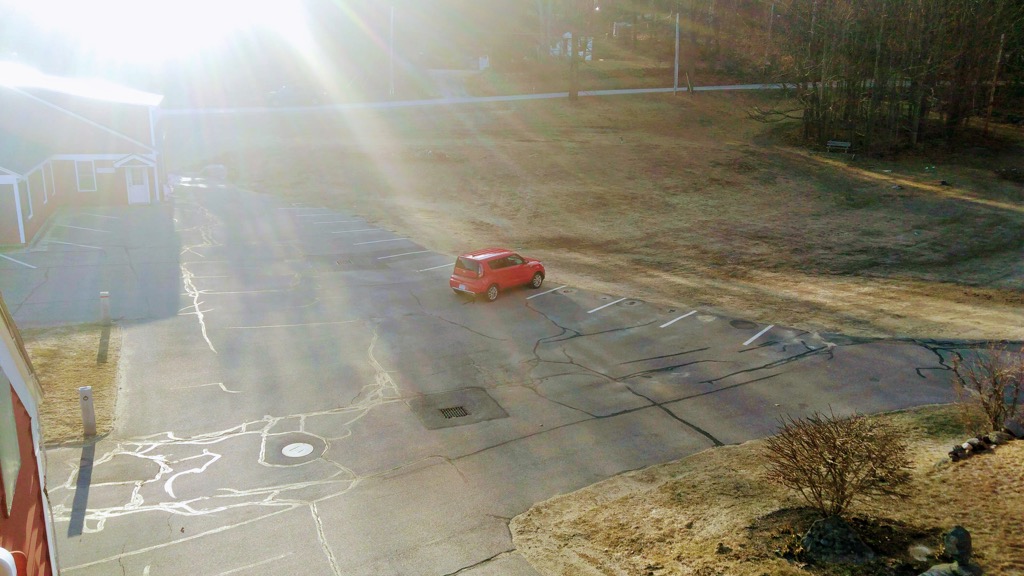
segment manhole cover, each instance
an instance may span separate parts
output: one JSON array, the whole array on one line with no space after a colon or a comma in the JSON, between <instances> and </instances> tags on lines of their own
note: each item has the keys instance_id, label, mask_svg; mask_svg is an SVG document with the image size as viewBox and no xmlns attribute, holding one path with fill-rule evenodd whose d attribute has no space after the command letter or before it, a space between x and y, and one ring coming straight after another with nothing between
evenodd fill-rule
<instances>
[{"instance_id":1,"label":"manhole cover","mask_svg":"<svg viewBox=\"0 0 1024 576\"><path fill-rule=\"evenodd\" d=\"M283 455L290 458L300 458L309 455L313 450L313 446L307 443L292 443L285 446L282 450Z\"/></svg>"},{"instance_id":2,"label":"manhole cover","mask_svg":"<svg viewBox=\"0 0 1024 576\"><path fill-rule=\"evenodd\" d=\"M636 300L630 300L622 303L625 306L637 306L641 304L641 302Z\"/></svg>"},{"instance_id":3,"label":"manhole cover","mask_svg":"<svg viewBox=\"0 0 1024 576\"><path fill-rule=\"evenodd\" d=\"M261 462L272 466L297 466L318 460L326 450L327 446L325 441L321 438L304 432L287 432L289 433L267 435L263 440L263 446L261 452Z\"/></svg>"},{"instance_id":4,"label":"manhole cover","mask_svg":"<svg viewBox=\"0 0 1024 576\"><path fill-rule=\"evenodd\" d=\"M601 296L597 299L604 301L610 300L610 296Z\"/></svg>"},{"instance_id":5,"label":"manhole cover","mask_svg":"<svg viewBox=\"0 0 1024 576\"><path fill-rule=\"evenodd\" d=\"M469 412L462 406L453 407L443 408L440 409L441 414L447 419L464 417L469 415Z\"/></svg>"},{"instance_id":6,"label":"manhole cover","mask_svg":"<svg viewBox=\"0 0 1024 576\"><path fill-rule=\"evenodd\" d=\"M730 325L735 328L747 330L757 328L757 324L753 322L745 320L731 320Z\"/></svg>"},{"instance_id":7,"label":"manhole cover","mask_svg":"<svg viewBox=\"0 0 1024 576\"><path fill-rule=\"evenodd\" d=\"M568 288L558 291L562 294L572 294L576 292L576 289Z\"/></svg>"}]
</instances>

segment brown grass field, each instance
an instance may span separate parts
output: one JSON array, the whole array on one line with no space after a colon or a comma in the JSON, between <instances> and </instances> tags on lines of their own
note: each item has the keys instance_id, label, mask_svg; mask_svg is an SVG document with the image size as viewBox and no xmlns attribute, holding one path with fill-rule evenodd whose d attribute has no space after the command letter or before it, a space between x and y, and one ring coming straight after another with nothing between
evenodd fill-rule
<instances>
[{"instance_id":1,"label":"brown grass field","mask_svg":"<svg viewBox=\"0 0 1024 576\"><path fill-rule=\"evenodd\" d=\"M119 327L86 324L50 328L21 330L22 336L44 395L40 410L43 435L47 445L79 442L84 441L78 387L92 386L98 436L102 436L112 430L117 389L117 375L121 339Z\"/></svg>"},{"instance_id":2,"label":"brown grass field","mask_svg":"<svg viewBox=\"0 0 1024 576\"><path fill-rule=\"evenodd\" d=\"M874 159L791 146L785 129L748 120L746 111L765 96L727 92L672 96L583 98L576 106L560 100L378 112L316 113L212 118L199 125L182 123L169 127L169 164L194 169L212 161L226 164L238 185L304 202L351 211L439 251L451 254L488 245L509 245L546 261L553 281L660 303L709 307L754 320L851 335L957 339L1024 339L1024 194L1020 185L997 178L992 168L1020 165L1019 133L1004 132L993 142L967 146L967 152L951 153L936 145L903 159Z\"/></svg>"},{"instance_id":3,"label":"brown grass field","mask_svg":"<svg viewBox=\"0 0 1024 576\"><path fill-rule=\"evenodd\" d=\"M887 556L890 573L878 565L859 569L819 567L784 558L781 553L791 551L814 518L795 495L762 480L765 463L761 441L707 450L689 458L624 474L583 489L539 503L512 521L511 527L516 548L542 573L553 575L683 575L776 576L860 574L919 574L935 563L942 550L942 533L959 524L971 531L975 561L987 574L1009 576L1024 574L1024 513L1024 441L1013 442L956 464L945 457L949 447L963 439L962 431L947 423L957 419L952 407L928 407L884 416L906 431L914 466L911 498L862 505L854 510L855 526L879 556Z\"/></svg>"}]
</instances>

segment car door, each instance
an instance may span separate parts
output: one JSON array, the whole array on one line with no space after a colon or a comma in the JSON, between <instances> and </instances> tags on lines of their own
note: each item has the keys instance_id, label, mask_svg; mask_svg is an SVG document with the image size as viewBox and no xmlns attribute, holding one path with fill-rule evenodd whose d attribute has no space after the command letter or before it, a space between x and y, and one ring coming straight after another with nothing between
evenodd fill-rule
<instances>
[{"instance_id":1,"label":"car door","mask_svg":"<svg viewBox=\"0 0 1024 576\"><path fill-rule=\"evenodd\" d=\"M507 256L491 260L487 263L491 272L491 283L495 283L503 288L510 285L508 262Z\"/></svg>"},{"instance_id":2,"label":"car door","mask_svg":"<svg viewBox=\"0 0 1024 576\"><path fill-rule=\"evenodd\" d=\"M525 284L530 281L531 272L530 268L526 264L525 259L517 254L512 254L506 258L508 265L507 269L508 273L508 280L510 284L518 285Z\"/></svg>"}]
</instances>

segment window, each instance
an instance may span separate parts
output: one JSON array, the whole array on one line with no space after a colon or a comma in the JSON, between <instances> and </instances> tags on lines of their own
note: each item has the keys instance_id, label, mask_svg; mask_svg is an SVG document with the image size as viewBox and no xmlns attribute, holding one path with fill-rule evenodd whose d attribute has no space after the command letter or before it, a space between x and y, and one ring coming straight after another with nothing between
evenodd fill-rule
<instances>
[{"instance_id":1,"label":"window","mask_svg":"<svg viewBox=\"0 0 1024 576\"><path fill-rule=\"evenodd\" d=\"M480 266L479 262L470 259L462 258L458 258L456 264L456 268L467 270L479 274L480 270Z\"/></svg>"},{"instance_id":2,"label":"window","mask_svg":"<svg viewBox=\"0 0 1024 576\"><path fill-rule=\"evenodd\" d=\"M11 384L5 375L0 371L0 481L0 504L0 515L9 516L14 499L14 492L21 463L20 454L19 437L14 412L13 397L14 393Z\"/></svg>"},{"instance_id":3,"label":"window","mask_svg":"<svg viewBox=\"0 0 1024 576\"><path fill-rule=\"evenodd\" d=\"M83 192L90 191L96 191L97 187L95 173L94 161L75 161L78 190Z\"/></svg>"},{"instance_id":4,"label":"window","mask_svg":"<svg viewBox=\"0 0 1024 576\"><path fill-rule=\"evenodd\" d=\"M516 266L524 264L524 260L520 256L516 255L512 255L507 258L510 266Z\"/></svg>"}]
</instances>

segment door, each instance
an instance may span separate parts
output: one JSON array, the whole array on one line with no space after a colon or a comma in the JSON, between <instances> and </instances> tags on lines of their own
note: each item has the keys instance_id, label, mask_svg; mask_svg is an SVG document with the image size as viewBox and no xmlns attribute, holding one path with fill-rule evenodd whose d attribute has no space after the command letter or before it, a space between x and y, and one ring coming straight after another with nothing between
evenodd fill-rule
<instances>
[{"instance_id":1,"label":"door","mask_svg":"<svg viewBox=\"0 0 1024 576\"><path fill-rule=\"evenodd\" d=\"M150 194L149 169L145 167L127 167L126 172L128 195L128 204L147 204L151 202Z\"/></svg>"},{"instance_id":2,"label":"door","mask_svg":"<svg viewBox=\"0 0 1024 576\"><path fill-rule=\"evenodd\" d=\"M523 284L528 283L531 277L530 273L531 271L529 267L525 265L524 259L517 254L513 254L507 258L509 265L508 269L510 282L514 284Z\"/></svg>"}]
</instances>

